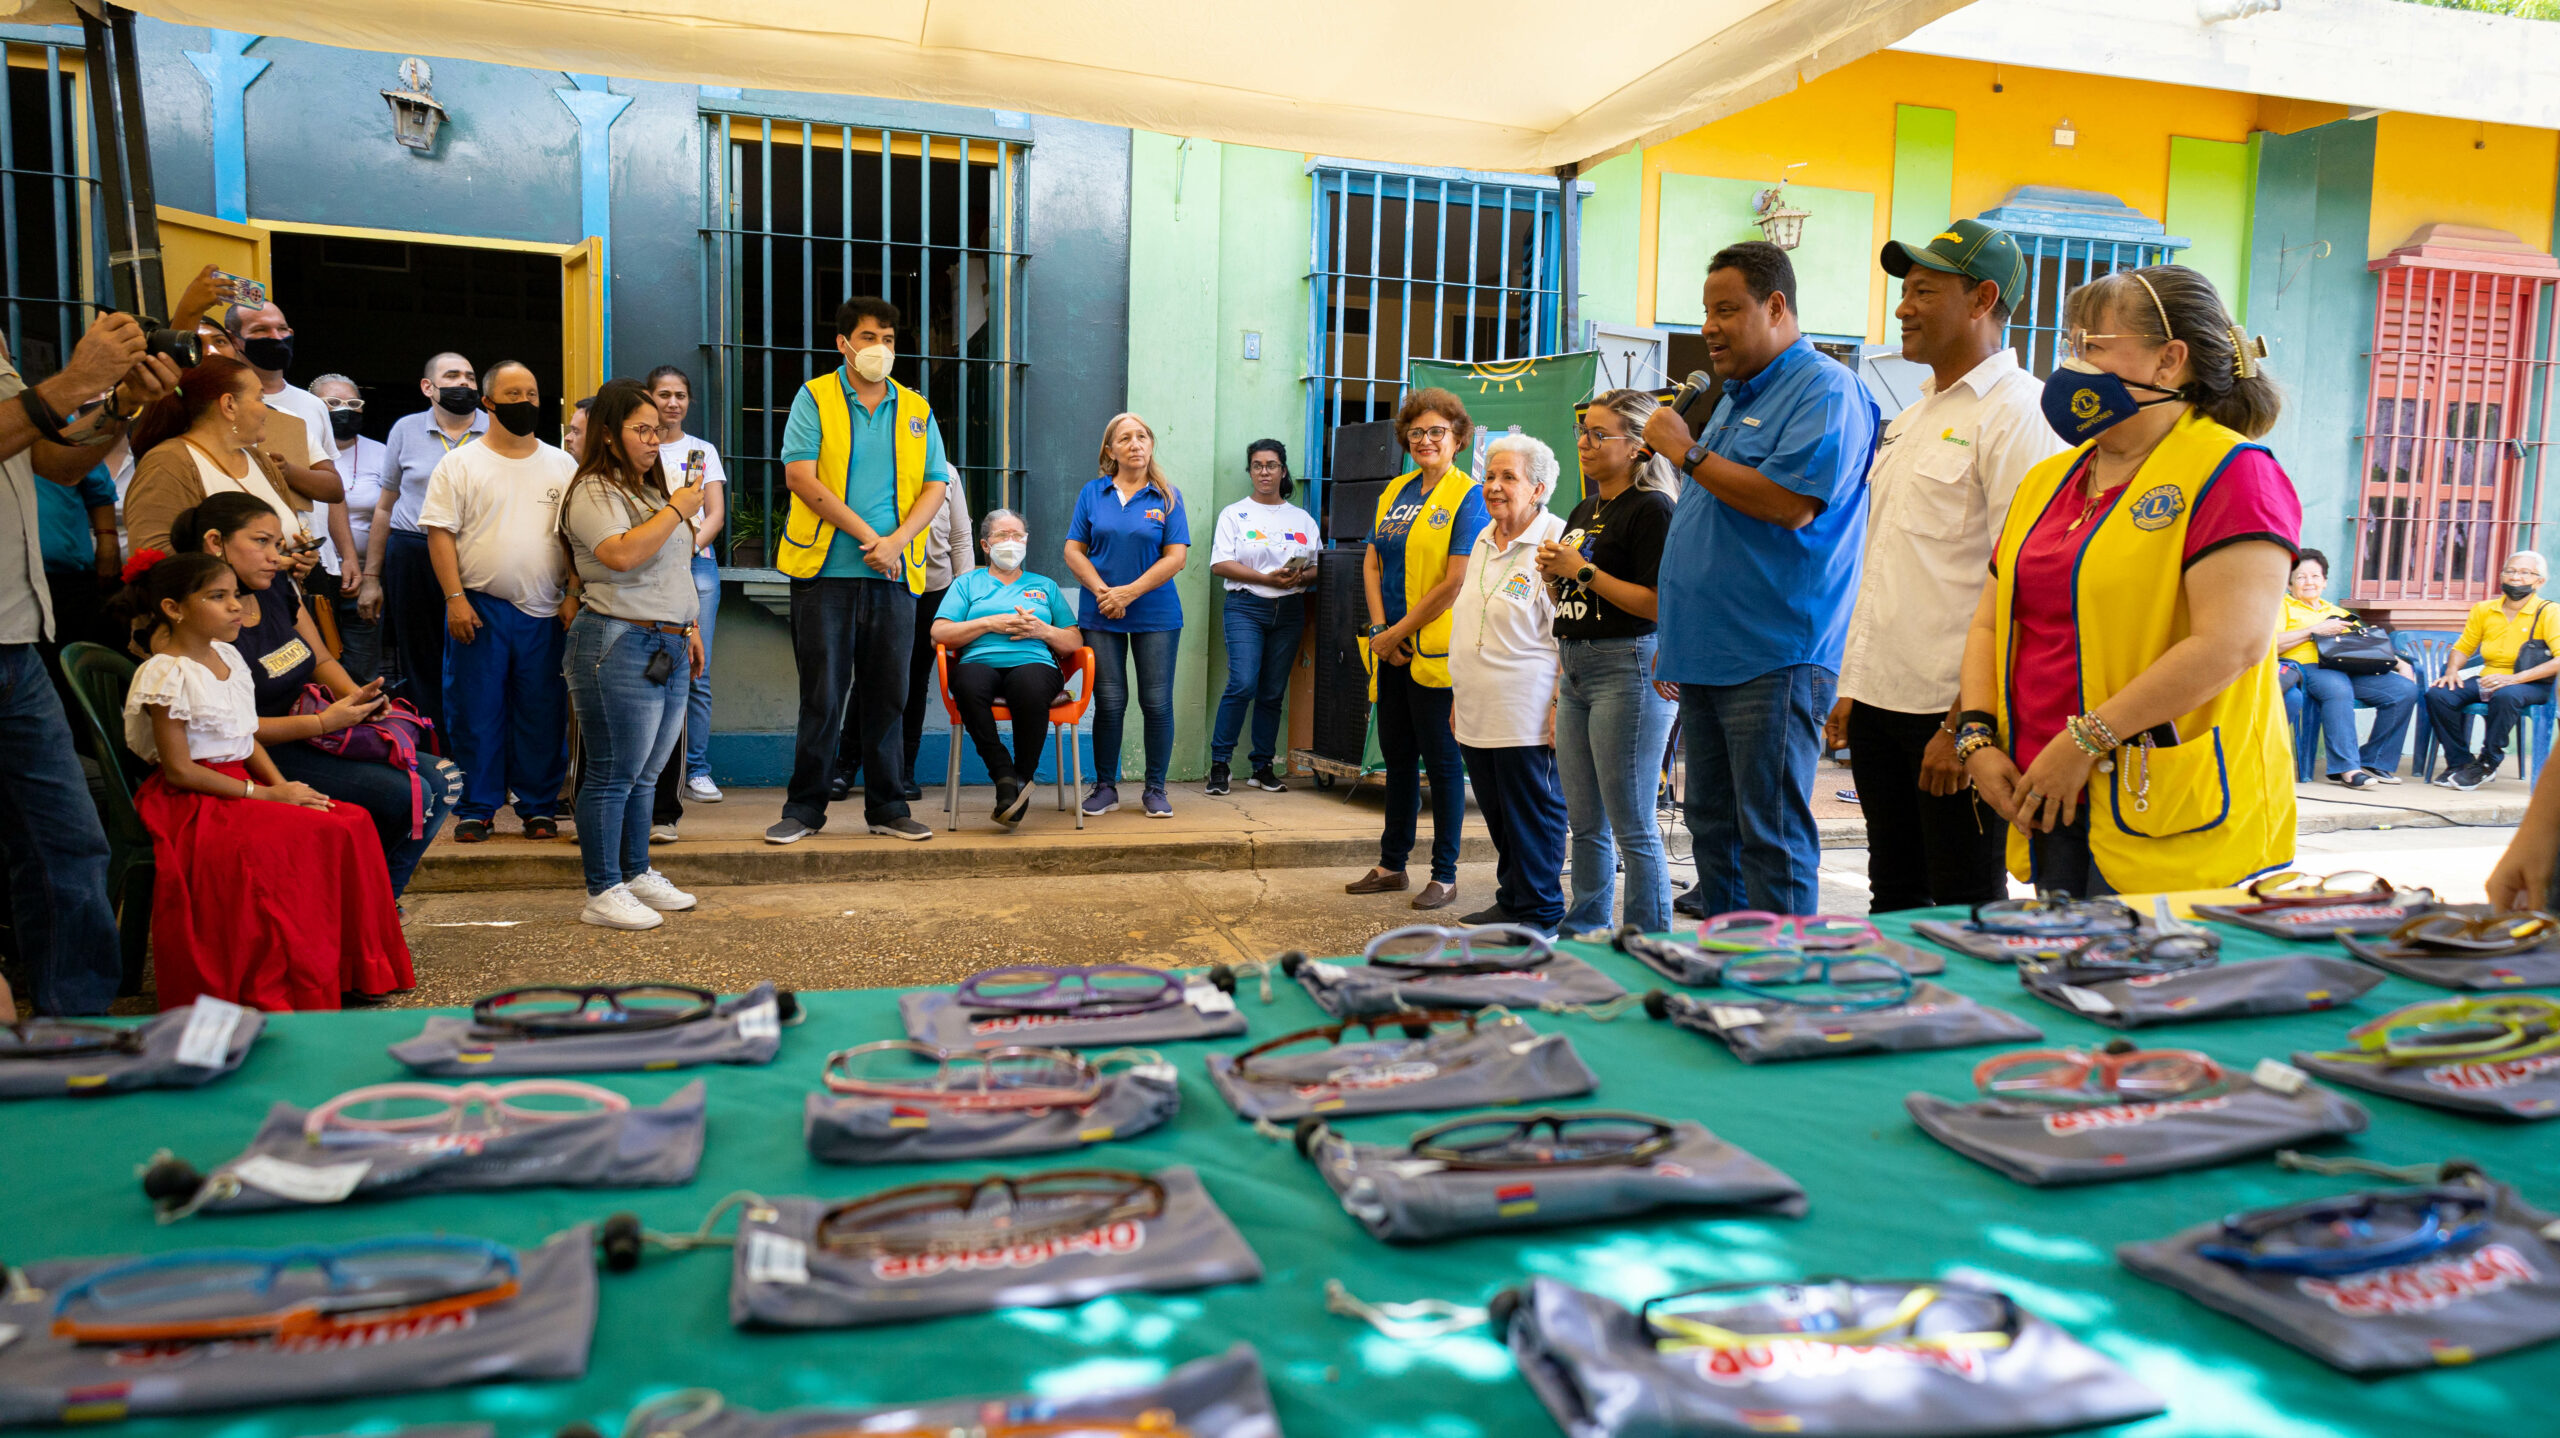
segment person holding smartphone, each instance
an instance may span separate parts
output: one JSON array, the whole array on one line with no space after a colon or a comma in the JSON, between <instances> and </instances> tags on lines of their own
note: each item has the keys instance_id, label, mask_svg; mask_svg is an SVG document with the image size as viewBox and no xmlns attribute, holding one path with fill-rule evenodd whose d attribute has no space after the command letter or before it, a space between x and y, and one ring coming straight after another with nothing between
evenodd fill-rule
<instances>
[{"instance_id":1,"label":"person holding smartphone","mask_svg":"<svg viewBox=\"0 0 2560 1438\"><path fill-rule=\"evenodd\" d=\"M1220 512L1213 541L1211 573L1224 581L1222 620L1228 663L1227 685L1217 710L1211 748L1211 769L1205 791L1213 796L1230 792L1230 761L1249 708L1253 710L1250 786L1271 792L1286 792L1274 769L1283 702L1305 620L1305 588L1316 582L1316 523L1305 510L1289 502L1293 486L1285 445L1277 439L1260 439L1248 446L1247 470L1251 493Z\"/></svg>"}]
</instances>

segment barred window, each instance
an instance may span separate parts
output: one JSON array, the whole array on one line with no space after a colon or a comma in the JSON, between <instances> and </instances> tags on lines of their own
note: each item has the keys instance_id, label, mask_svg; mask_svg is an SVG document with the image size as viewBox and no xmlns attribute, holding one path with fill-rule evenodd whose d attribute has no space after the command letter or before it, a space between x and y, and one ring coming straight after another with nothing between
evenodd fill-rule
<instances>
[{"instance_id":1,"label":"barred window","mask_svg":"<svg viewBox=\"0 0 2560 1438\"><path fill-rule=\"evenodd\" d=\"M2064 357L2060 352L2064 301L2070 292L2108 273L2172 262L2188 240L2165 234L2165 227L2105 193L2023 185L1979 219L2013 235L2029 267L2025 295L2011 296L2012 314L2009 336L2025 367L2039 378L2048 377Z\"/></svg>"},{"instance_id":2,"label":"barred window","mask_svg":"<svg viewBox=\"0 0 2560 1438\"><path fill-rule=\"evenodd\" d=\"M928 399L973 513L1020 502L1027 255L1022 250L1025 143L705 111L704 345L710 361L700 400L707 428L729 467L731 516L719 540L723 568L771 570L772 539L789 507L779 454L792 399L808 380L837 368L833 316L844 298L883 295L902 312L894 377Z\"/></svg>"},{"instance_id":3,"label":"barred window","mask_svg":"<svg viewBox=\"0 0 2560 1438\"><path fill-rule=\"evenodd\" d=\"M90 320L89 303L104 261L103 214L97 203L97 181L86 172L92 148L85 102L80 90L83 54L81 47L7 41L5 93L0 93L0 299L9 351L30 383L56 373ZM187 277L170 276L172 296Z\"/></svg>"}]
</instances>

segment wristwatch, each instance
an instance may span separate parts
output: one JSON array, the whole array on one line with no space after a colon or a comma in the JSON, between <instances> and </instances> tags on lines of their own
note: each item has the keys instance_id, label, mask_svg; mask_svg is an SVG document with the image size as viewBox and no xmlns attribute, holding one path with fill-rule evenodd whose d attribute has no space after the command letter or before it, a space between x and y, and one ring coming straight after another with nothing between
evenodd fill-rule
<instances>
[{"instance_id":1,"label":"wristwatch","mask_svg":"<svg viewBox=\"0 0 2560 1438\"><path fill-rule=\"evenodd\" d=\"M1697 466L1709 452L1707 444L1702 440L1692 446L1685 454L1681 462L1681 468L1684 474L1693 473Z\"/></svg>"},{"instance_id":2,"label":"wristwatch","mask_svg":"<svg viewBox=\"0 0 2560 1438\"><path fill-rule=\"evenodd\" d=\"M1585 563L1577 571L1575 577L1576 583L1588 587L1597 573L1595 566L1589 563Z\"/></svg>"}]
</instances>

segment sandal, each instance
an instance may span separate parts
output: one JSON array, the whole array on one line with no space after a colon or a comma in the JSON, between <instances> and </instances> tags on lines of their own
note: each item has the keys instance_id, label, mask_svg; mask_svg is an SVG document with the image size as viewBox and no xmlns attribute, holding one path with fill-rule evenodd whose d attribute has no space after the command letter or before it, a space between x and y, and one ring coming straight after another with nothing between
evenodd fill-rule
<instances>
[{"instance_id":1,"label":"sandal","mask_svg":"<svg viewBox=\"0 0 2560 1438\"><path fill-rule=\"evenodd\" d=\"M485 842L492 835L489 821L477 819L462 819L455 824L454 836L456 843L471 844Z\"/></svg>"},{"instance_id":2,"label":"sandal","mask_svg":"<svg viewBox=\"0 0 2560 1438\"><path fill-rule=\"evenodd\" d=\"M523 826L524 837L529 840L552 840L558 838L559 830L557 820L549 816L537 816L525 819Z\"/></svg>"}]
</instances>

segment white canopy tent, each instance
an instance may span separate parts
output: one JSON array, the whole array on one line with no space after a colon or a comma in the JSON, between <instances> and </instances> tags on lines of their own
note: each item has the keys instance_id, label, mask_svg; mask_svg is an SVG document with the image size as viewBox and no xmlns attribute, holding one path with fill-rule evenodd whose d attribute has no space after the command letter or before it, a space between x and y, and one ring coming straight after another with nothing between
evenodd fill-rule
<instances>
[{"instance_id":1,"label":"white canopy tent","mask_svg":"<svg viewBox=\"0 0 2560 1438\"><path fill-rule=\"evenodd\" d=\"M1470 6L1403 0L433 0L137 0L134 11L165 21L358 48L653 80L873 96L1031 112L1208 139L1366 159L1493 170L1548 171L1673 136L1761 101L1903 38L1966 0L1629 0L1588 9L1540 0L1477 0ZM71 0L0 0L0 19L74 24Z\"/></svg>"}]
</instances>

